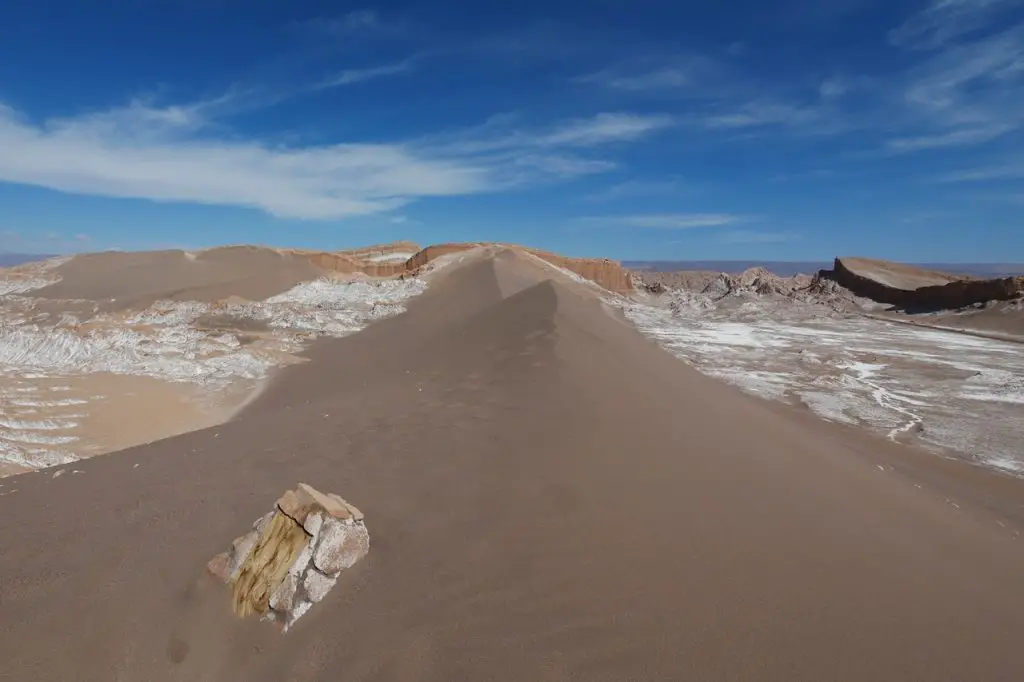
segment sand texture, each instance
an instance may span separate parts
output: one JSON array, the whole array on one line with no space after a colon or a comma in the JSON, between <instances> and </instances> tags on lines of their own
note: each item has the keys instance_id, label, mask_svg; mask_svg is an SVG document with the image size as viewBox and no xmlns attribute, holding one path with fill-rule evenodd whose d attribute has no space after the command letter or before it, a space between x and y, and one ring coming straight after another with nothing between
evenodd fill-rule
<instances>
[{"instance_id":1,"label":"sand texture","mask_svg":"<svg viewBox=\"0 0 1024 682\"><path fill-rule=\"evenodd\" d=\"M81 474L26 473L0 482L0 659L5 680L183 680L187 681L453 680L749 680L782 682L836 680L1024 680L1024 541L1020 540L1024 495L1019 481L915 452L906 447L799 415L697 373L608 311L590 289L513 250L496 250L442 270L407 312L344 338L318 341L308 352L310 362L289 367L239 417L224 425L74 464ZM302 480L345 493L372 519L374 550L341 577L332 592L284 636L273 624L235 617L224 587L205 577L205 564L280 494Z\"/></svg>"}]
</instances>

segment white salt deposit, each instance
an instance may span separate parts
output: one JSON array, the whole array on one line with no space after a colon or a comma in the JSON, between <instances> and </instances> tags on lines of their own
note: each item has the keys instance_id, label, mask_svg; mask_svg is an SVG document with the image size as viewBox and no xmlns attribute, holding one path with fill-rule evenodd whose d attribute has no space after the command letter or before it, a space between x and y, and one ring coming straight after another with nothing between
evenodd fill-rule
<instances>
[{"instance_id":1,"label":"white salt deposit","mask_svg":"<svg viewBox=\"0 0 1024 682\"><path fill-rule=\"evenodd\" d=\"M366 259L367 261L376 263L383 262L404 262L410 259L415 254L406 252L392 252L394 253L382 254L373 256Z\"/></svg>"},{"instance_id":2,"label":"white salt deposit","mask_svg":"<svg viewBox=\"0 0 1024 682\"><path fill-rule=\"evenodd\" d=\"M75 442L75 437L58 434L77 425L65 415L62 419L28 418L42 409L52 411L74 405L87 405L87 401L75 398L41 397L39 390L53 377L76 376L99 372L150 377L166 381L190 382L220 389L239 379L260 379L292 353L300 351L311 338L321 335L342 336L356 332L371 321L403 312L405 300L422 292L426 284L417 279L373 282L345 282L323 279L301 284L264 302L227 304L163 301L135 314L98 316L85 325L66 315L58 323L27 322L24 316L10 314L5 305L0 314L0 381L15 382L9 398L0 394L0 460L33 467L58 463L73 455L62 448ZM245 344L231 327L232 319L242 324L258 323ZM51 394L71 390L68 385L47 386ZM52 446L40 452L31 450L26 445ZM208 329L204 319L225 329ZM28 284L19 284L19 291L28 291Z\"/></svg>"},{"instance_id":3,"label":"white salt deposit","mask_svg":"<svg viewBox=\"0 0 1024 682\"><path fill-rule=\"evenodd\" d=\"M955 454L1006 471L1024 474L1024 409L1024 355L1019 344L881 321L856 315L822 317L822 307L789 302L782 307L760 298L734 306L690 305L700 297L684 292L674 292L660 300L665 307L645 306L619 296L604 299L620 308L639 330L700 371L736 385L755 396L804 405L824 419L873 429L893 440L912 439L934 449Z\"/></svg>"}]
</instances>

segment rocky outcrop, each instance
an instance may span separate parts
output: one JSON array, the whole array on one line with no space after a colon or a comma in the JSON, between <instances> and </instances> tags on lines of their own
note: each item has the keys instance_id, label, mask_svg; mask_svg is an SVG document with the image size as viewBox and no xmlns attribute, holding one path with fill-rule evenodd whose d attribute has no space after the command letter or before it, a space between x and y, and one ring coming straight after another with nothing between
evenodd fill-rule
<instances>
[{"instance_id":1,"label":"rocky outcrop","mask_svg":"<svg viewBox=\"0 0 1024 682\"><path fill-rule=\"evenodd\" d=\"M212 575L231 586L234 612L241 617L256 615L281 623L286 630L315 604L321 601L334 585L340 572L350 568L369 551L369 537L361 511L336 495L326 495L301 482L295 490L286 492L277 502L275 509L255 522L251 531L233 541L231 550L213 558L206 567Z\"/></svg>"},{"instance_id":2,"label":"rocky outcrop","mask_svg":"<svg viewBox=\"0 0 1024 682\"><path fill-rule=\"evenodd\" d=\"M822 271L818 276L834 281L859 296L911 310L933 310L956 309L990 301L1002 301L1015 299L1024 295L1024 277L1009 277L993 279L975 279L930 271L890 262L855 258L837 258L831 271Z\"/></svg>"},{"instance_id":3,"label":"rocky outcrop","mask_svg":"<svg viewBox=\"0 0 1024 682\"><path fill-rule=\"evenodd\" d=\"M378 278L390 278L400 276L408 272L407 261L389 262L373 262L358 258L343 252L302 252L312 264L324 270L345 274L354 274L359 273Z\"/></svg>"},{"instance_id":4,"label":"rocky outcrop","mask_svg":"<svg viewBox=\"0 0 1024 682\"><path fill-rule=\"evenodd\" d=\"M524 250L556 266L573 272L596 283L607 290L617 293L627 293L633 290L631 273L618 262L607 259L594 259L570 258L544 251L528 248Z\"/></svg>"},{"instance_id":5,"label":"rocky outcrop","mask_svg":"<svg viewBox=\"0 0 1024 682\"><path fill-rule=\"evenodd\" d=\"M361 248L346 250L339 252L347 255L359 260L368 260L386 258L392 256L399 256L398 260L403 262L409 259L408 257L421 251L421 246L411 241L397 241L386 244L374 245Z\"/></svg>"},{"instance_id":6,"label":"rocky outcrop","mask_svg":"<svg viewBox=\"0 0 1024 682\"><path fill-rule=\"evenodd\" d=\"M468 242L432 245L420 250L406 261L397 263L389 262L381 263L371 262L353 252L304 252L317 267L347 274L360 272L373 277L391 277L416 274L423 268L441 257L470 250L477 247L494 245L486 242ZM536 249L521 247L527 252L556 266L570 271L592 281L612 292L621 293L632 291L633 287L630 273L617 262L607 259L592 259L572 258Z\"/></svg>"}]
</instances>

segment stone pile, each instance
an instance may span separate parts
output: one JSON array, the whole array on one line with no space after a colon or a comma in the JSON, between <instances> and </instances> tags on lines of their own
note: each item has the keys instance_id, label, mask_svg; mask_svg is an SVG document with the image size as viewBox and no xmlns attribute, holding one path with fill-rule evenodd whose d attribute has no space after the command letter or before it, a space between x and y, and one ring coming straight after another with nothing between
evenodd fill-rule
<instances>
[{"instance_id":1,"label":"stone pile","mask_svg":"<svg viewBox=\"0 0 1024 682\"><path fill-rule=\"evenodd\" d=\"M277 501L275 509L255 522L251 531L234 540L231 550L214 557L208 564L209 572L232 588L233 609L241 617L255 615L281 623L286 630L315 604L321 601L334 585L340 572L349 568L368 553L369 537L361 511L335 494L326 495L301 482L294 491L288 491Z\"/></svg>"}]
</instances>

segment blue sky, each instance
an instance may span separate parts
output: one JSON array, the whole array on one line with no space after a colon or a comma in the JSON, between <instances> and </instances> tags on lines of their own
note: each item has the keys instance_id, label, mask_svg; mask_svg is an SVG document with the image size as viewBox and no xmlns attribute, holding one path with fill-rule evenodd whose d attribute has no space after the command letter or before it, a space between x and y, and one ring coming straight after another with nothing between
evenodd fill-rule
<instances>
[{"instance_id":1,"label":"blue sky","mask_svg":"<svg viewBox=\"0 0 1024 682\"><path fill-rule=\"evenodd\" d=\"M110 0L101 3L8 0L0 5L0 251L40 252L209 246L226 243L259 243L331 249L403 238L421 242L488 240L522 242L571 254L629 259L728 259L811 260L853 254L916 261L1024 261L1024 0L740 0L717 2L612 0L487 3L461 1L364 4L255 0Z\"/></svg>"}]
</instances>

